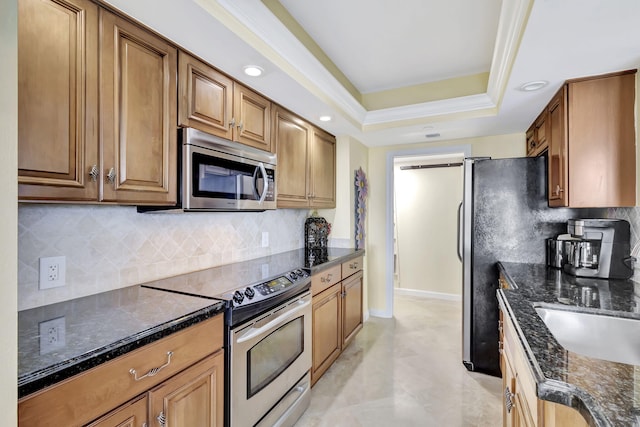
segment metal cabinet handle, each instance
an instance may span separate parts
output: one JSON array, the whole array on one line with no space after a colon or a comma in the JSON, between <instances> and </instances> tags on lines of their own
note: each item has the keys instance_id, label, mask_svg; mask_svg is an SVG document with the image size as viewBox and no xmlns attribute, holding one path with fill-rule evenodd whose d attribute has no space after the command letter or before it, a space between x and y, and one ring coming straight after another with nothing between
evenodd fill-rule
<instances>
[{"instance_id":1,"label":"metal cabinet handle","mask_svg":"<svg viewBox=\"0 0 640 427\"><path fill-rule=\"evenodd\" d=\"M557 185L555 192L555 195L559 195L561 193L565 191L559 186L561 185Z\"/></svg>"},{"instance_id":2,"label":"metal cabinet handle","mask_svg":"<svg viewBox=\"0 0 640 427\"><path fill-rule=\"evenodd\" d=\"M115 183L116 175L115 170L112 166L109 171L107 175L107 178L108 182L112 184Z\"/></svg>"},{"instance_id":3,"label":"metal cabinet handle","mask_svg":"<svg viewBox=\"0 0 640 427\"><path fill-rule=\"evenodd\" d=\"M163 411L156 417L161 427L166 427L166 417Z\"/></svg>"},{"instance_id":4,"label":"metal cabinet handle","mask_svg":"<svg viewBox=\"0 0 640 427\"><path fill-rule=\"evenodd\" d=\"M89 175L92 182L97 182L97 180L99 176L99 170L97 166L98 165L93 164L89 172Z\"/></svg>"},{"instance_id":5,"label":"metal cabinet handle","mask_svg":"<svg viewBox=\"0 0 640 427\"><path fill-rule=\"evenodd\" d=\"M333 276L332 275L330 272L326 277L321 277L321 282L329 282L331 281Z\"/></svg>"},{"instance_id":6,"label":"metal cabinet handle","mask_svg":"<svg viewBox=\"0 0 640 427\"><path fill-rule=\"evenodd\" d=\"M358 269L358 262L354 262L354 263L349 264L349 268L352 269Z\"/></svg>"},{"instance_id":7,"label":"metal cabinet handle","mask_svg":"<svg viewBox=\"0 0 640 427\"><path fill-rule=\"evenodd\" d=\"M171 362L171 358L173 354L173 352L168 350L167 355L167 362L163 365L162 366L150 369L146 374L140 377L137 377L137 371L133 368L132 367L129 371L132 376L133 376L135 381L139 381L147 377L151 377L156 375L163 369L168 366Z\"/></svg>"},{"instance_id":8,"label":"metal cabinet handle","mask_svg":"<svg viewBox=\"0 0 640 427\"><path fill-rule=\"evenodd\" d=\"M512 399L515 395L508 389L510 388L506 386L504 394L505 398L505 406L508 414L511 410L512 409L514 404Z\"/></svg>"},{"instance_id":9,"label":"metal cabinet handle","mask_svg":"<svg viewBox=\"0 0 640 427\"><path fill-rule=\"evenodd\" d=\"M240 122L238 126L237 126L240 131L242 132L243 130L244 125L243 122Z\"/></svg>"},{"instance_id":10,"label":"metal cabinet handle","mask_svg":"<svg viewBox=\"0 0 640 427\"><path fill-rule=\"evenodd\" d=\"M235 127L235 118L231 118L231 120L229 122L229 127Z\"/></svg>"}]
</instances>

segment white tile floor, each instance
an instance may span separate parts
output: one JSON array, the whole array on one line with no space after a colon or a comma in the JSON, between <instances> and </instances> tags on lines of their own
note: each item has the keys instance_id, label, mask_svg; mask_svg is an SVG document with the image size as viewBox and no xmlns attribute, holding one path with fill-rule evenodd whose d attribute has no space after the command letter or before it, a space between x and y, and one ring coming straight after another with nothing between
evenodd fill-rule
<instances>
[{"instance_id":1,"label":"white tile floor","mask_svg":"<svg viewBox=\"0 0 640 427\"><path fill-rule=\"evenodd\" d=\"M370 318L356 338L312 389L311 405L295 427L351 427L468 426L497 427L502 425L501 399L501 379L467 371L461 363L461 304L457 302L397 296L395 300L395 319Z\"/></svg>"}]
</instances>

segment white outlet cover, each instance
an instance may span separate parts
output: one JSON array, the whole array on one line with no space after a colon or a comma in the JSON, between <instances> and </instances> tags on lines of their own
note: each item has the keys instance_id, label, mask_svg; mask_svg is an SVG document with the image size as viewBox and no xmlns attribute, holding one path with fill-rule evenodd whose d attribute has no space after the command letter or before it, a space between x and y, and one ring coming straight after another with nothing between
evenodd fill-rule
<instances>
[{"instance_id":1,"label":"white outlet cover","mask_svg":"<svg viewBox=\"0 0 640 427\"><path fill-rule=\"evenodd\" d=\"M39 323L40 347L40 354L42 355L64 348L66 344L66 327L65 316L60 317L45 321Z\"/></svg>"},{"instance_id":2,"label":"white outlet cover","mask_svg":"<svg viewBox=\"0 0 640 427\"><path fill-rule=\"evenodd\" d=\"M269 232L264 231L263 233L262 231L262 247L268 247L269 245Z\"/></svg>"},{"instance_id":3,"label":"white outlet cover","mask_svg":"<svg viewBox=\"0 0 640 427\"><path fill-rule=\"evenodd\" d=\"M39 259L39 289L41 290L65 286L66 282L66 256L58 256L56 257L44 257ZM50 280L49 273L49 267L56 264L58 268L58 275L57 280Z\"/></svg>"}]
</instances>

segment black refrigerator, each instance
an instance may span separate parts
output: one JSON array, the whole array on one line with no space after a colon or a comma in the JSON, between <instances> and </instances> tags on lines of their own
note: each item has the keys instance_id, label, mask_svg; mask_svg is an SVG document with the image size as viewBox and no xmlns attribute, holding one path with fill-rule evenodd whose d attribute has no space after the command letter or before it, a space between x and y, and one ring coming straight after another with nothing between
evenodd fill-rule
<instances>
[{"instance_id":1,"label":"black refrigerator","mask_svg":"<svg viewBox=\"0 0 640 427\"><path fill-rule=\"evenodd\" d=\"M606 209L584 209L548 208L547 199L546 156L531 158L490 159L486 158L465 159L463 200L460 206L459 255L462 261L463 275L463 363L468 370L500 376L498 341L498 306L496 294L498 287L497 261L511 262L546 263L546 239L566 232L566 221L570 218L606 216Z\"/></svg>"}]
</instances>

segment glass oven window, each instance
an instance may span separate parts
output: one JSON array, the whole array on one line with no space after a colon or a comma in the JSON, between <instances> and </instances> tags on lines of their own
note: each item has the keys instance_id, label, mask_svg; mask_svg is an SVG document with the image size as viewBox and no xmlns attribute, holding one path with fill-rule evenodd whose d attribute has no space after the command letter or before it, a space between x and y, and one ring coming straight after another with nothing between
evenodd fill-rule
<instances>
[{"instance_id":1,"label":"glass oven window","mask_svg":"<svg viewBox=\"0 0 640 427\"><path fill-rule=\"evenodd\" d=\"M278 328L250 349L247 355L247 400L269 384L290 366L304 351L304 317L301 316Z\"/></svg>"},{"instance_id":2,"label":"glass oven window","mask_svg":"<svg viewBox=\"0 0 640 427\"><path fill-rule=\"evenodd\" d=\"M258 194L262 191L264 183L262 177L256 179L257 167L252 165L220 158L203 155L199 153L193 153L192 164L193 175L192 179L194 196L240 200L254 200L259 198Z\"/></svg>"}]
</instances>

